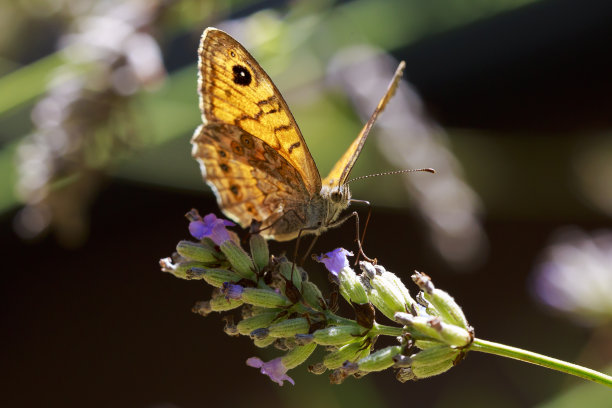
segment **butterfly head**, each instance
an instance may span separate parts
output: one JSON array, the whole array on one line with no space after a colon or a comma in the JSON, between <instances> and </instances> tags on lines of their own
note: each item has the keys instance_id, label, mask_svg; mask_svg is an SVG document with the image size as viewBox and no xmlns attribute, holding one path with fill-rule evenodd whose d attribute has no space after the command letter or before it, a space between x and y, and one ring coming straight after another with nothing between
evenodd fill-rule
<instances>
[{"instance_id":1,"label":"butterfly head","mask_svg":"<svg viewBox=\"0 0 612 408\"><path fill-rule=\"evenodd\" d=\"M342 211L348 207L351 197L349 188L347 184L343 184L341 185L324 185L321 190L321 196L327 204L327 209L324 224L328 225L334 222L338 217Z\"/></svg>"}]
</instances>

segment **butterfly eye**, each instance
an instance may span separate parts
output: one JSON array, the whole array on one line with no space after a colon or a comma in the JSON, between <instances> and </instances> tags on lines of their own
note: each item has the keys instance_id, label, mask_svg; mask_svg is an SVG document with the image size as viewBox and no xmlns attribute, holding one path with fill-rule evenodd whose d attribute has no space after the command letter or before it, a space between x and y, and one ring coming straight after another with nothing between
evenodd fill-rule
<instances>
[{"instance_id":1,"label":"butterfly eye","mask_svg":"<svg viewBox=\"0 0 612 408\"><path fill-rule=\"evenodd\" d=\"M336 203L341 201L343 196L341 192L337 190L331 193L331 200Z\"/></svg>"}]
</instances>

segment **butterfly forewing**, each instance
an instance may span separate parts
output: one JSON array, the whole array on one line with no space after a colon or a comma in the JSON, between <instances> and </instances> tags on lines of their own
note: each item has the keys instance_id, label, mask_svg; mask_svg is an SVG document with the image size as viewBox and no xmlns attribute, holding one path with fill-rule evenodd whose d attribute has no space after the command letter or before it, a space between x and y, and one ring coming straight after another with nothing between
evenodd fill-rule
<instances>
[{"instance_id":1,"label":"butterfly forewing","mask_svg":"<svg viewBox=\"0 0 612 408\"><path fill-rule=\"evenodd\" d=\"M318 197L321 187L321 180L317 169L293 117L281 95L262 68L240 44L220 30L209 28L203 34L199 50L199 84L200 104L204 124L197 129L192 139L193 147L192 154L200 163L204 178L215 192L220 207L226 215L243 226L248 226L253 219L261 223L262 235L279 240L293 239L307 220L307 209L312 197Z\"/></svg>"},{"instance_id":2,"label":"butterfly forewing","mask_svg":"<svg viewBox=\"0 0 612 408\"><path fill-rule=\"evenodd\" d=\"M320 175L298 127L282 96L268 76L251 55L234 39L222 31L209 27L203 34L199 50L199 82L200 106L203 113L204 123L219 122L235 125L269 145L289 163L299 174L310 195L319 194L321 186Z\"/></svg>"}]
</instances>

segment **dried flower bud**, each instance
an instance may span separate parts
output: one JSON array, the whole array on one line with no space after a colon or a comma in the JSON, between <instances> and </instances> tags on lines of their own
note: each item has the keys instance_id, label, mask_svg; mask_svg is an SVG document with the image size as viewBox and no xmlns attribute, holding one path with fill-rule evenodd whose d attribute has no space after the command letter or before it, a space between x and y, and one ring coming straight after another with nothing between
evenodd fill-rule
<instances>
[{"instance_id":1,"label":"dried flower bud","mask_svg":"<svg viewBox=\"0 0 612 408\"><path fill-rule=\"evenodd\" d=\"M199 314L203 316L206 316L212 312L212 309L209 301L198 301L192 308L192 312Z\"/></svg>"},{"instance_id":2,"label":"dried flower bud","mask_svg":"<svg viewBox=\"0 0 612 408\"><path fill-rule=\"evenodd\" d=\"M211 310L217 312L231 310L240 307L243 303L243 301L238 299L227 299L223 296L219 296L210 300L210 304Z\"/></svg>"}]
</instances>

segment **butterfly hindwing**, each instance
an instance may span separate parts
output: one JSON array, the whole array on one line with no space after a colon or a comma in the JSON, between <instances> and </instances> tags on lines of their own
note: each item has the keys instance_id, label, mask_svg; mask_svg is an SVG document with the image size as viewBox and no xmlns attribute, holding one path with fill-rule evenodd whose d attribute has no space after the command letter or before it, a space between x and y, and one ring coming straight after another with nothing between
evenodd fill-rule
<instances>
[{"instance_id":1,"label":"butterfly hindwing","mask_svg":"<svg viewBox=\"0 0 612 408\"><path fill-rule=\"evenodd\" d=\"M214 190L220 206L226 215L240 224L246 226L254 219L262 222L262 228L270 227L274 223L273 228L263 229L262 234L271 238L282 233L283 222L275 222L284 215L282 210L292 209L296 213L302 212L300 204L294 198L308 196L306 189L297 171L280 155L261 140L252 136L234 125L219 123L209 123L199 127L192 138L193 148L193 155L201 165L202 172L207 182Z\"/></svg>"}]
</instances>

